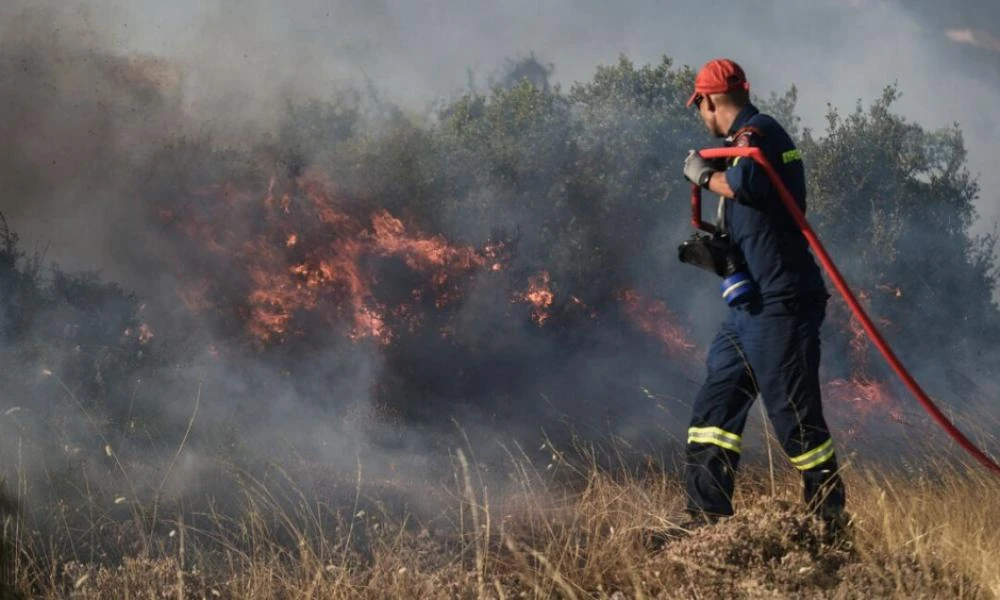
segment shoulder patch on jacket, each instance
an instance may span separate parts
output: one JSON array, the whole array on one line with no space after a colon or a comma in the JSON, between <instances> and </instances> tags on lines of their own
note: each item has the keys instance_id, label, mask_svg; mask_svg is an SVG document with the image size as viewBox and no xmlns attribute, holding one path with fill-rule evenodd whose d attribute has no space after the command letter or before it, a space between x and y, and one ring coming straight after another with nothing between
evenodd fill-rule
<instances>
[{"instance_id":1,"label":"shoulder patch on jacket","mask_svg":"<svg viewBox=\"0 0 1000 600\"><path fill-rule=\"evenodd\" d=\"M747 147L752 145L753 139L755 137L763 137L763 134L760 129L752 126L744 126L733 134L733 142L736 147Z\"/></svg>"},{"instance_id":2,"label":"shoulder patch on jacket","mask_svg":"<svg viewBox=\"0 0 1000 600\"><path fill-rule=\"evenodd\" d=\"M794 148L793 149L786 151L782 153L782 161L786 164L797 160L801 160L801 150Z\"/></svg>"}]
</instances>

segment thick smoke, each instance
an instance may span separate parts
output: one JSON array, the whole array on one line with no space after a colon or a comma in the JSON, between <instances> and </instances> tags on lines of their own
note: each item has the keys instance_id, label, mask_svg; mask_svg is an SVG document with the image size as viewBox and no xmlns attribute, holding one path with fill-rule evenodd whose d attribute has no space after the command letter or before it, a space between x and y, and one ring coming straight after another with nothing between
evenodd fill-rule
<instances>
[{"instance_id":1,"label":"thick smoke","mask_svg":"<svg viewBox=\"0 0 1000 600\"><path fill-rule=\"evenodd\" d=\"M464 363L472 372L454 372L455 350L437 340L412 336L396 354L385 356L375 344L355 344L320 321L307 341L288 349L262 349L246 342L245 314L238 312L248 283L227 271L245 264L214 260L205 240L181 234L184 216L225 229L235 249L255 236L261 215L228 208L212 186L235 184L260 199L272 185L304 202L303 190L293 180L296 158L269 151L266 134L276 126L289 98L296 102L322 88L296 92L294 82L255 63L224 78L225 64L201 64L126 51L106 25L116 21L110 13L36 4L5 8L1 72L4 108L0 127L8 143L0 173L6 191L1 208L27 254L15 265L47 287L43 297L9 300L12 289L35 289L5 270L10 340L4 340L4 466L18 502L44 508L54 496L71 504L96 502L117 517L141 506L231 497L240 489L218 473L235 469L266 481L273 461L307 485L321 481L318 472L349 480L358 467L369 477L421 481L465 434L479 445L489 437L525 434L533 446L540 438L539 423L553 423L571 410L594 415L590 435L599 435L608 408L594 404L598 396L614 399L610 408L632 419L622 389L641 399L636 382L614 380L631 358L610 345L549 361L560 346L526 318L520 331L505 331L511 309L506 296L497 301L494 279L462 283L471 300L455 317L459 336L489 336L493 353ZM213 312L191 316L183 296L200 276L215 282ZM226 145L244 148L264 146L236 181L219 180L235 171L226 158ZM380 299L410 292L393 285L393 277L408 270L391 262L378 265ZM610 382L600 393L582 398L574 372ZM450 436L445 443L401 425L399 419L418 422L420 428ZM98 271L102 280L119 282L138 296L97 279L66 274L81 269ZM80 477L92 484L91 497L71 491ZM488 231L465 235L481 248ZM241 30L228 22L219 26L220 37ZM407 404L380 405L384 398L411 398ZM44 266L54 260L63 268L51 276ZM208 188L201 206L191 190ZM539 388L555 390L551 400L538 393ZM40 305L30 323L21 317ZM645 361L659 360L657 349Z\"/></svg>"},{"instance_id":2,"label":"thick smoke","mask_svg":"<svg viewBox=\"0 0 1000 600\"><path fill-rule=\"evenodd\" d=\"M595 65L609 62L622 51L639 64L656 61L665 52L682 64L700 65L710 55L731 55L745 62L756 90L782 90L794 84L800 89L799 111L806 126L822 129L827 102L843 108L877 96L885 85L896 81L905 94L899 105L902 113L932 129L958 121L966 135L971 170L982 180L980 233L992 230L998 186L990 163L999 126L992 103L997 84L998 53L962 41L978 37L948 35L948 31L980 31L982 40L1000 36L995 5L971 0L956 3L863 1L810 4L776 1L751 6L727 3L627 3L611 9L599 2L569 0L538 5L517 2L486 6L441 0L415 5L404 2L298 2L291 6L262 2L115 3L110 1L77 4L9 2L4 5L4 40L45 39L86 52L126 54L138 51L162 58L186 113L196 116L196 128L248 134L247 127L268 130L275 126L275 108L288 98L322 96L347 82L368 82L393 101L422 113L433 99L452 96L472 84L482 86L490 73L506 58L533 50L556 65L555 79L566 84L589 78ZM41 230L50 233L54 220L71 221L61 206L51 215L37 206L31 219L20 217L14 222L29 240L50 244L54 258L107 257L90 239L35 234L36 219L50 220ZM90 85L79 91L109 94L108 87ZM22 28L26 11L42 22ZM705 14L712 14L713 31L703 30ZM11 215L13 201L8 198L0 208ZM85 98L74 115L87 114ZM113 269L112 259L101 264Z\"/></svg>"},{"instance_id":3,"label":"thick smoke","mask_svg":"<svg viewBox=\"0 0 1000 600\"><path fill-rule=\"evenodd\" d=\"M560 0L539 6L532 2L472 3L443 0L415 4L395 1L368 2L341 0L334 2L297 2L292 9L263 2L175 3L169 7L145 6L129 19L130 45L189 60L193 66L210 67L198 77L240 82L239 88L272 92L282 85L313 91L345 78L367 77L394 99L422 111L427 101L465 88L471 79L480 85L502 59L532 50L557 65L556 79L566 84L589 78L594 67L623 52L638 63L655 62L664 52L682 64L699 65L712 55L740 57L759 90L782 90L794 84L800 90L800 112L807 127L822 128L826 103L842 107L877 96L885 85L897 81L906 94L900 105L904 114L931 128L960 122L969 142L971 169L982 176L986 191L1000 187L990 163L999 126L991 100L997 93L999 55L984 42L975 45L963 42L1000 38L1000 19L995 2L971 0L947 3L868 0L798 3L781 0L750 4L723 2L624 2L611 7L596 0ZM996 194L981 197L982 231L990 230L995 216ZM227 105L228 111L243 111L269 94L254 94ZM957 39L948 31L972 31Z\"/></svg>"}]
</instances>

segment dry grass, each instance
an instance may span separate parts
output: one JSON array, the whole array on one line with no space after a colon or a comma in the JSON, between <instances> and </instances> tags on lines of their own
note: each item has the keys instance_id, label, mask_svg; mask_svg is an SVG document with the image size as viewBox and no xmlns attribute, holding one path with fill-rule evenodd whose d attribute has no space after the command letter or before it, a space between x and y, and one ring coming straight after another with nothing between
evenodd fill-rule
<instances>
[{"instance_id":1,"label":"dry grass","mask_svg":"<svg viewBox=\"0 0 1000 600\"><path fill-rule=\"evenodd\" d=\"M917 476L851 466L845 473L854 523L851 543L832 546L825 542L819 525L800 509L798 480L792 472L779 473L773 493L768 472L745 468L740 482L736 517L655 552L644 547L644 533L677 519L683 498L676 478L654 467L636 470L599 468L595 462L569 460L552 450L552 463L536 469L523 453L511 453L505 478L487 483L475 463L459 452L454 455L454 479L450 485L418 484L402 492L389 482L369 482L358 471L353 500L325 505L287 481L280 491L244 476L241 509L235 513L209 510L152 524L132 517L101 526L99 534L122 547L122 556L86 554L78 549L85 534L69 526L45 534L29 531L17 510L3 521L7 597L42 598L526 598L1000 598L1000 479L979 468L939 464ZM404 494L435 498L440 512L420 515L381 502L380 498Z\"/></svg>"}]
</instances>

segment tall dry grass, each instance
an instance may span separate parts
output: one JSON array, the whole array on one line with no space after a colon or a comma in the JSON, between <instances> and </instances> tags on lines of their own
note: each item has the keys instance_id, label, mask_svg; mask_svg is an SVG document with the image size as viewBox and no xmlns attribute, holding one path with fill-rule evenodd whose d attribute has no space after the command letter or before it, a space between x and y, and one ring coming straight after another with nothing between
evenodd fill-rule
<instances>
[{"instance_id":1,"label":"tall dry grass","mask_svg":"<svg viewBox=\"0 0 1000 600\"><path fill-rule=\"evenodd\" d=\"M639 469L622 460L618 466L600 466L593 453L547 447L551 458L542 465L518 448L510 449L504 475L486 477L469 452L455 451L451 483L408 482L407 487L367 480L360 465L352 480L353 497L333 503L298 486L293 476L268 484L240 472L240 510L176 510L159 505L159 523L149 523L154 508L136 509L132 518L94 524L96 532L56 526L41 534L21 507L9 509L3 523L6 598L615 598L1000 598L1000 479L978 467L953 461L927 461L918 471L849 465L844 470L853 522L850 540L829 543L818 523L801 509L798 475L779 464L772 473L763 465L744 468L738 486L736 517L654 551L645 544L649 531L668 526L679 518L684 496L675 475L654 459ZM120 557L76 551L82 540L94 534L122 542ZM421 495L421 506L437 505L438 511L411 512L381 498ZM95 516L101 512L94 506L77 508ZM52 519L66 507L48 507Z\"/></svg>"}]
</instances>

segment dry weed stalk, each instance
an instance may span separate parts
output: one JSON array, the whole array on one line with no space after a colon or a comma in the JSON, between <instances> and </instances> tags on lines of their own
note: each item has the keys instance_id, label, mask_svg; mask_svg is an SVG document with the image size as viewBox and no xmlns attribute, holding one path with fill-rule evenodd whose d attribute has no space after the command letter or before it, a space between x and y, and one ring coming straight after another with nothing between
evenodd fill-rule
<instances>
[{"instance_id":1,"label":"dry weed stalk","mask_svg":"<svg viewBox=\"0 0 1000 600\"><path fill-rule=\"evenodd\" d=\"M851 465L846 473L855 528L852 547L829 546L816 522L800 508L798 473L766 464L745 469L736 518L654 553L642 546L642 531L671 524L684 504L680 483L653 462L642 473L628 468L623 457L616 468L601 467L593 449L556 450L548 439L543 447L550 459L539 465L517 444L507 449L506 485L487 477L466 450L455 450L457 494L437 515L392 512L379 504L383 490L366 480L359 456L351 500L346 506L323 505L284 470L274 467L280 478L266 481L233 468L244 498L242 511L177 515L167 541L147 522L139 529L122 522L112 533L120 535L129 530L143 541L141 554L113 562L73 553L72 539L39 538L16 513L4 520L9 587L25 597L120 598L124 595L187 598L378 598L397 597L488 598L661 598L737 596L971 598L1000 598L1000 529L1000 482L973 466L947 459L928 462L917 472ZM65 526L57 535L78 540L80 534Z\"/></svg>"}]
</instances>

